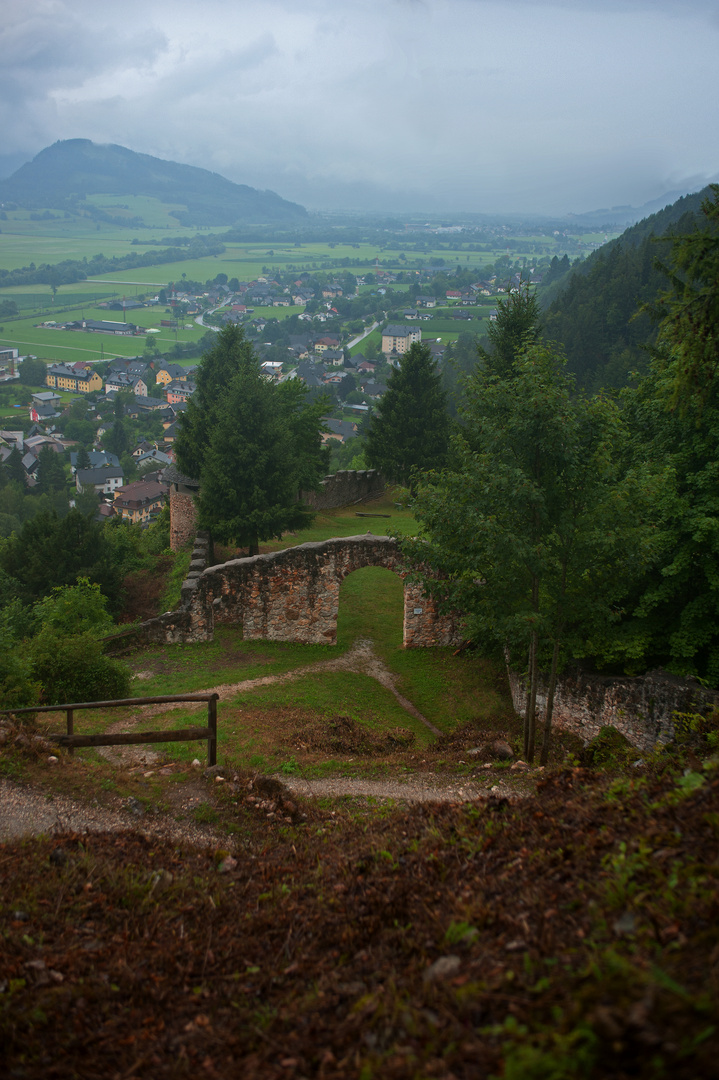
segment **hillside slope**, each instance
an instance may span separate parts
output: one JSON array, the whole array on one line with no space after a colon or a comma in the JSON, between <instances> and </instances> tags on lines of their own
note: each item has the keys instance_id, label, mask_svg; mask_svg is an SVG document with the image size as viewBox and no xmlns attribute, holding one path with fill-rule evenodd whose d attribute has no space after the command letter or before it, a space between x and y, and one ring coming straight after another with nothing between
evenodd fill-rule
<instances>
[{"instance_id":1,"label":"hillside slope","mask_svg":"<svg viewBox=\"0 0 719 1080\"><path fill-rule=\"evenodd\" d=\"M656 259L666 256L667 245L656 242L660 238L675 233L691 232L702 224L701 203L709 192L709 188L683 198L627 229L621 236L605 245L555 283L541 297L545 311L545 331L547 337L561 344L566 350L570 368L581 384L591 390L625 385L632 370L645 370L647 357L646 346L653 343L656 331L648 316L636 316L640 306L655 299L668 284L666 276L655 266Z\"/></svg>"},{"instance_id":2,"label":"hillside slope","mask_svg":"<svg viewBox=\"0 0 719 1080\"><path fill-rule=\"evenodd\" d=\"M307 218L307 211L300 205L286 201L272 191L260 191L245 185L236 184L208 170L140 154L119 145L99 145L84 139L57 141L0 183L0 202L11 202L28 209L43 207L71 209L88 196L99 194L126 195L144 195L187 207L175 215L182 224L227 225L238 223L299 221Z\"/></svg>"}]
</instances>

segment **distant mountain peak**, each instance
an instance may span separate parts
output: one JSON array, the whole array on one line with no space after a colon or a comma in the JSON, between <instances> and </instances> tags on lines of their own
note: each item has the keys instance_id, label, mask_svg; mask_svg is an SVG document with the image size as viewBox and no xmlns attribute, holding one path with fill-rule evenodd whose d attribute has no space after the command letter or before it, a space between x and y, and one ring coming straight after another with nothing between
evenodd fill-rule
<instances>
[{"instance_id":1,"label":"distant mountain peak","mask_svg":"<svg viewBox=\"0 0 719 1080\"><path fill-rule=\"evenodd\" d=\"M41 151L0 184L0 203L12 202L26 209L49 208L66 209L92 195L144 195L186 207L175 214L179 223L187 225L231 225L235 224L296 222L307 218L306 208L283 199L275 193L235 183L211 171L142 154L116 144L97 144L87 139L77 138L55 142Z\"/></svg>"}]
</instances>

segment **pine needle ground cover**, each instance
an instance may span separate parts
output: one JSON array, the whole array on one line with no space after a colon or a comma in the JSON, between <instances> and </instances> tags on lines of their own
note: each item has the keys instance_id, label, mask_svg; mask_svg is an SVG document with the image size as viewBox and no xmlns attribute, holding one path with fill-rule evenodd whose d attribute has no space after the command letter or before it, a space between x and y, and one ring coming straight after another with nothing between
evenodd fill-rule
<instances>
[{"instance_id":1,"label":"pine needle ground cover","mask_svg":"<svg viewBox=\"0 0 719 1080\"><path fill-rule=\"evenodd\" d=\"M135 834L61 835L0 846L0 1072L22 1078L120 1077L371 1078L591 1078L668 1077L685 1080L716 1075L719 959L719 778L715 762L683 770L666 763L642 776L608 776L575 769L547 775L532 798L511 806L500 800L367 814L310 807L296 825L268 820L263 812L237 807L244 834L231 850L187 850Z\"/></svg>"}]
</instances>

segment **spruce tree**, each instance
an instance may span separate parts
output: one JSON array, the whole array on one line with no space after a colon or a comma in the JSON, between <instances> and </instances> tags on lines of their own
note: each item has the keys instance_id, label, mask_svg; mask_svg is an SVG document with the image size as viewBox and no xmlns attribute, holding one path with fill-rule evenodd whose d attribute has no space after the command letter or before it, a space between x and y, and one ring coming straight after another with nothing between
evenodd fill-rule
<instances>
[{"instance_id":1,"label":"spruce tree","mask_svg":"<svg viewBox=\"0 0 719 1080\"><path fill-rule=\"evenodd\" d=\"M321 416L327 405L323 399L309 404L307 388L299 379L276 385L261 372L259 360L239 327L229 327L218 335L217 344L203 358L197 378L197 389L181 419L181 433L176 445L178 466L184 473L200 480L198 503L200 525L210 529L217 540L249 545L250 554L257 554L259 543L309 523L313 512L301 502L301 492L316 488L327 467L327 454L321 442Z\"/></svg>"},{"instance_id":2,"label":"spruce tree","mask_svg":"<svg viewBox=\"0 0 719 1080\"><path fill-rule=\"evenodd\" d=\"M449 443L450 422L447 410L446 395L441 384L441 378L429 347L415 342L404 355L390 377L386 391L369 426L366 447L366 457L371 466L378 469L390 480L413 486L413 472L444 467Z\"/></svg>"}]
</instances>

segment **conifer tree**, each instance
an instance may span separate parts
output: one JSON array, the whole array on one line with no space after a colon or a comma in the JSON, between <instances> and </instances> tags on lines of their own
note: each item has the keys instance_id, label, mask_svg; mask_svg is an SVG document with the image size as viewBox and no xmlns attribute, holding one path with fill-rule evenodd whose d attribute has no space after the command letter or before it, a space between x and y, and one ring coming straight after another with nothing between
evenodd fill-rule
<instances>
[{"instance_id":1,"label":"conifer tree","mask_svg":"<svg viewBox=\"0 0 719 1080\"><path fill-rule=\"evenodd\" d=\"M447 410L446 394L441 385L441 378L428 346L415 342L404 355L390 377L386 391L369 426L366 447L366 457L371 466L378 469L390 480L413 486L413 473L444 467L449 443L450 422Z\"/></svg>"},{"instance_id":2,"label":"conifer tree","mask_svg":"<svg viewBox=\"0 0 719 1080\"><path fill-rule=\"evenodd\" d=\"M309 523L313 513L301 500L301 492L316 488L327 467L327 454L321 442L321 416L325 408L324 399L308 404L306 387L299 379L276 385L262 373L257 356L239 328L231 326L219 333L216 345L204 356L197 376L197 389L181 419L181 433L177 443L177 464L184 473L200 480L198 503L199 523L210 530L218 540L248 545L251 554L257 553L259 543Z\"/></svg>"}]
</instances>

